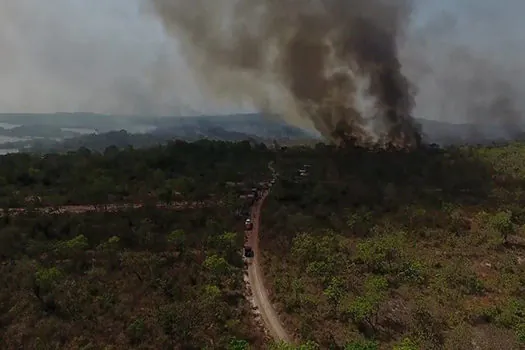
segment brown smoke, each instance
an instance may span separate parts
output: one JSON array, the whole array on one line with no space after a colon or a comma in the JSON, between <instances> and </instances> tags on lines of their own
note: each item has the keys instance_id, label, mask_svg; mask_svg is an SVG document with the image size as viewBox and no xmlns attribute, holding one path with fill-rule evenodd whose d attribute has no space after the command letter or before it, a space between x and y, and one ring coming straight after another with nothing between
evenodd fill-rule
<instances>
[{"instance_id":1,"label":"brown smoke","mask_svg":"<svg viewBox=\"0 0 525 350\"><path fill-rule=\"evenodd\" d=\"M286 119L300 125L311 125L331 141L337 143L350 139L363 143L379 140L407 147L417 146L420 142L420 131L411 116L414 103L410 84L401 72L397 44L411 11L410 0L237 0L150 0L168 33L182 40L182 49L201 81L217 95L229 98L250 98L257 107L281 115Z\"/></svg>"}]
</instances>

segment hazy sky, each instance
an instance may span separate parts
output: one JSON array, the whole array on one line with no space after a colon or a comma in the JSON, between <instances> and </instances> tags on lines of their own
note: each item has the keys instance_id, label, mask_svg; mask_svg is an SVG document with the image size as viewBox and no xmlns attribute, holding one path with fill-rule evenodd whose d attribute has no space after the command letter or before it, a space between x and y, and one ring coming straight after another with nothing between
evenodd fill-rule
<instances>
[{"instance_id":1,"label":"hazy sky","mask_svg":"<svg viewBox=\"0 0 525 350\"><path fill-rule=\"evenodd\" d=\"M120 114L158 114L169 115L196 112L222 112L243 107L229 104L217 105L201 94L177 50L175 41L166 37L156 18L145 15L143 0L0 0L0 112L26 112L85 111ZM520 71L525 51L525 26L520 23L525 12L525 0L507 0L500 2L489 0L418 0L418 11L414 16L414 29L409 33L404 52L408 75L420 85L418 113L436 119L442 111L438 110L451 82L436 84L436 75L445 76L450 64L450 48L463 44L469 53L487 60L499 78L503 66L507 77L512 76L519 91L523 86L523 75ZM460 107L454 107L456 112L461 113ZM472 70L472 75L480 74Z\"/></svg>"},{"instance_id":2,"label":"hazy sky","mask_svg":"<svg viewBox=\"0 0 525 350\"><path fill-rule=\"evenodd\" d=\"M523 122L525 114L525 50L525 26L521 19L525 9L525 0L506 0L500 3L490 0L420 0L419 14L415 16L414 25L402 54L402 61L409 78L415 82L418 90L415 115L433 119L462 122L485 120ZM495 105L499 103L506 98L508 102L505 108L512 109L512 116L495 110Z\"/></svg>"}]
</instances>

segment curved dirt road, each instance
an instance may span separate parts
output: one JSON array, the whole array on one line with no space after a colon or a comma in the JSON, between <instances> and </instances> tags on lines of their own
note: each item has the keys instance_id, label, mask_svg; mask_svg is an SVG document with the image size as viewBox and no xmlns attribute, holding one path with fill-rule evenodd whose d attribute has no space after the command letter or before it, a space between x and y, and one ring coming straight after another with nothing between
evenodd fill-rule
<instances>
[{"instance_id":1,"label":"curved dirt road","mask_svg":"<svg viewBox=\"0 0 525 350\"><path fill-rule=\"evenodd\" d=\"M254 258L248 266L248 276L253 299L256 306L260 313L265 326L275 341L284 341L288 343L292 343L292 339L285 330L281 322L277 313L271 303L266 289L264 285L263 275L259 263L260 250L259 247L259 230L260 224L261 208L268 194L267 190L256 203L252 209L253 227L248 239L248 243L254 251Z\"/></svg>"}]
</instances>

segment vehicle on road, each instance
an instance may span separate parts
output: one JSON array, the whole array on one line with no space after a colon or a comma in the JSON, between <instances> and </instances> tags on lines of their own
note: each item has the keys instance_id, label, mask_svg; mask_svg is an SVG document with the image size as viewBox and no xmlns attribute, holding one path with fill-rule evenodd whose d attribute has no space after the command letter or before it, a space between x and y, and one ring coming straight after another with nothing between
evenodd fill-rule
<instances>
[{"instance_id":1,"label":"vehicle on road","mask_svg":"<svg viewBox=\"0 0 525 350\"><path fill-rule=\"evenodd\" d=\"M251 246L244 246L244 257L249 258L253 258L254 256L254 252Z\"/></svg>"},{"instance_id":2,"label":"vehicle on road","mask_svg":"<svg viewBox=\"0 0 525 350\"><path fill-rule=\"evenodd\" d=\"M250 218L249 218L245 220L245 226L246 230L252 230L253 228L253 224Z\"/></svg>"}]
</instances>

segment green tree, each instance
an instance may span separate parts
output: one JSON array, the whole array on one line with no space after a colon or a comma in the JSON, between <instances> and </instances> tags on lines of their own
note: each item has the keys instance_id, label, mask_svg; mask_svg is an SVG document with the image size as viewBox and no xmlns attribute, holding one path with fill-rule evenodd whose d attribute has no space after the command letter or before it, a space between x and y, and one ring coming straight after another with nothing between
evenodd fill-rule
<instances>
[{"instance_id":1,"label":"green tree","mask_svg":"<svg viewBox=\"0 0 525 350\"><path fill-rule=\"evenodd\" d=\"M139 318L131 323L128 327L126 331L128 337L131 343L135 345L140 343L144 340L145 334L145 324L143 319Z\"/></svg>"},{"instance_id":2,"label":"green tree","mask_svg":"<svg viewBox=\"0 0 525 350\"><path fill-rule=\"evenodd\" d=\"M337 309L342 298L346 294L346 290L344 282L341 278L333 277L329 285L325 290L324 293L328 300L332 308L332 310L334 313Z\"/></svg>"},{"instance_id":3,"label":"green tree","mask_svg":"<svg viewBox=\"0 0 525 350\"><path fill-rule=\"evenodd\" d=\"M397 267L397 263L403 263L403 255L401 249L405 243L405 236L404 232L393 234L387 234L369 239L358 244L356 259L367 265L370 270L379 272L392 271Z\"/></svg>"},{"instance_id":4,"label":"green tree","mask_svg":"<svg viewBox=\"0 0 525 350\"><path fill-rule=\"evenodd\" d=\"M502 237L505 243L507 242L508 236L514 232L514 225L512 221L512 212L508 210L504 211L500 211L491 216L489 216L488 221L490 227L497 231Z\"/></svg>"},{"instance_id":5,"label":"green tree","mask_svg":"<svg viewBox=\"0 0 525 350\"><path fill-rule=\"evenodd\" d=\"M525 323L519 323L515 328L516 335L517 339L520 344L525 344Z\"/></svg>"},{"instance_id":6,"label":"green tree","mask_svg":"<svg viewBox=\"0 0 525 350\"><path fill-rule=\"evenodd\" d=\"M185 231L181 229L177 229L168 234L167 240L169 244L173 245L177 251L183 254L185 250L186 236L186 235Z\"/></svg>"},{"instance_id":7,"label":"green tree","mask_svg":"<svg viewBox=\"0 0 525 350\"><path fill-rule=\"evenodd\" d=\"M117 236L112 236L105 242L101 243L98 247L100 250L108 252L114 252L118 250L120 243L120 238Z\"/></svg>"},{"instance_id":8,"label":"green tree","mask_svg":"<svg viewBox=\"0 0 525 350\"><path fill-rule=\"evenodd\" d=\"M420 350L419 346L412 340L409 338L404 338L401 342L393 347L393 350Z\"/></svg>"},{"instance_id":9,"label":"green tree","mask_svg":"<svg viewBox=\"0 0 525 350\"><path fill-rule=\"evenodd\" d=\"M171 205L174 199L174 192L172 188L166 185L159 190L158 196L159 200L166 204L167 206Z\"/></svg>"},{"instance_id":10,"label":"green tree","mask_svg":"<svg viewBox=\"0 0 525 350\"><path fill-rule=\"evenodd\" d=\"M67 241L62 241L57 244L56 251L60 254L66 257L74 257L84 252L89 246L87 238L83 235L79 235Z\"/></svg>"},{"instance_id":11,"label":"green tree","mask_svg":"<svg viewBox=\"0 0 525 350\"><path fill-rule=\"evenodd\" d=\"M217 241L218 249L224 253L226 255L228 255L232 253L232 252L236 252L238 248L237 239L238 236L236 232L225 232L221 235L217 236Z\"/></svg>"},{"instance_id":12,"label":"green tree","mask_svg":"<svg viewBox=\"0 0 525 350\"><path fill-rule=\"evenodd\" d=\"M204 288L203 292L205 299L209 301L209 303L213 303L217 301L220 297L221 296L221 292L220 288L214 285L206 285Z\"/></svg>"},{"instance_id":13,"label":"green tree","mask_svg":"<svg viewBox=\"0 0 525 350\"><path fill-rule=\"evenodd\" d=\"M209 256L205 260L203 264L204 268L210 271L213 280L217 282L221 282L230 272L230 266L226 260L222 257L218 255L214 254Z\"/></svg>"},{"instance_id":14,"label":"green tree","mask_svg":"<svg viewBox=\"0 0 525 350\"><path fill-rule=\"evenodd\" d=\"M242 339L238 339L234 338L235 339L231 339L228 345L227 350L249 350L250 348L248 341Z\"/></svg>"},{"instance_id":15,"label":"green tree","mask_svg":"<svg viewBox=\"0 0 525 350\"><path fill-rule=\"evenodd\" d=\"M101 171L98 171L103 174L96 175L92 183L90 191L91 196L90 200L104 204L107 204L108 198L108 194L112 193L116 187L114 182L112 178L108 176Z\"/></svg>"},{"instance_id":16,"label":"green tree","mask_svg":"<svg viewBox=\"0 0 525 350\"><path fill-rule=\"evenodd\" d=\"M305 291L305 287L304 283L301 279L296 277L295 279L294 277L291 283L293 301L292 303L294 307L295 306L302 304L300 302L301 296L304 292Z\"/></svg>"},{"instance_id":17,"label":"green tree","mask_svg":"<svg viewBox=\"0 0 525 350\"><path fill-rule=\"evenodd\" d=\"M361 340L363 341L356 341L345 345L344 350L379 350L379 345L377 342L373 341Z\"/></svg>"},{"instance_id":18,"label":"green tree","mask_svg":"<svg viewBox=\"0 0 525 350\"><path fill-rule=\"evenodd\" d=\"M61 270L56 267L49 268L40 268L35 274L35 281L41 292L49 292L63 279L64 275Z\"/></svg>"},{"instance_id":19,"label":"green tree","mask_svg":"<svg viewBox=\"0 0 525 350\"><path fill-rule=\"evenodd\" d=\"M378 314L380 306L386 296L386 292L388 287L388 282L384 277L376 276L372 276L365 282L364 295L358 297L353 300L348 307L347 312L354 321L355 322L360 323L365 322L375 330L378 319Z\"/></svg>"},{"instance_id":20,"label":"green tree","mask_svg":"<svg viewBox=\"0 0 525 350\"><path fill-rule=\"evenodd\" d=\"M319 350L320 348L318 344L312 341L309 341L304 344L298 346L287 343L283 341L279 342L270 344L270 350Z\"/></svg>"}]
</instances>

